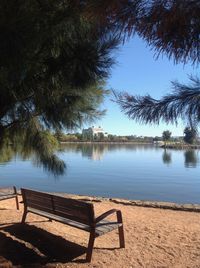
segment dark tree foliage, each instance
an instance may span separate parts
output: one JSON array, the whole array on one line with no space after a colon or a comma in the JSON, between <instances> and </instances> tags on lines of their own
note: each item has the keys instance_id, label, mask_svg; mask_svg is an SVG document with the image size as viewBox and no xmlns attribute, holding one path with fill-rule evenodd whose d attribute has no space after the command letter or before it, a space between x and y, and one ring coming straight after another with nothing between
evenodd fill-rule
<instances>
[{"instance_id":1,"label":"dark tree foliage","mask_svg":"<svg viewBox=\"0 0 200 268\"><path fill-rule=\"evenodd\" d=\"M168 130L164 131L163 130L162 137L164 141L169 141L171 137L171 135L172 133Z\"/></svg>"},{"instance_id":2,"label":"dark tree foliage","mask_svg":"<svg viewBox=\"0 0 200 268\"><path fill-rule=\"evenodd\" d=\"M150 95L142 96L131 96L126 93L114 93L115 95L116 101L120 106L123 112L130 118L142 123L159 124L160 121L163 121L167 123L173 123L177 124L179 118L181 119L193 127L197 126L200 121L200 81L198 78L194 78L190 77L191 83L190 85L184 85L177 82L172 83L173 88L173 92L164 96L159 100L154 99Z\"/></svg>"},{"instance_id":3,"label":"dark tree foliage","mask_svg":"<svg viewBox=\"0 0 200 268\"><path fill-rule=\"evenodd\" d=\"M83 121L92 120L101 116L103 111L97 110L105 94L101 81L107 78L113 63L111 53L118 43L118 39L110 30L91 23L82 17L79 5L74 5L74 1L66 0L16 0L1 0L0 5L1 18L0 23L0 33L1 37L0 48L0 137L2 147L7 138L12 144L18 135L24 148L29 148L35 151L42 163L52 170L57 165L60 174L64 168L64 163L57 161L51 145L44 132L47 129L75 128L80 126Z\"/></svg>"},{"instance_id":4,"label":"dark tree foliage","mask_svg":"<svg viewBox=\"0 0 200 268\"><path fill-rule=\"evenodd\" d=\"M184 130L184 141L189 144L193 144L196 140L197 136L197 132L196 129L190 127L186 127Z\"/></svg>"},{"instance_id":5,"label":"dark tree foliage","mask_svg":"<svg viewBox=\"0 0 200 268\"><path fill-rule=\"evenodd\" d=\"M157 55L161 53L166 54L169 58L173 58L177 62L183 61L185 64L189 59L194 63L198 63L200 60L200 0L119 0L87 0L86 11L87 16L91 17L100 21L101 24L116 28L120 34L126 38L132 36L135 32L149 44L154 50Z\"/></svg>"}]
</instances>

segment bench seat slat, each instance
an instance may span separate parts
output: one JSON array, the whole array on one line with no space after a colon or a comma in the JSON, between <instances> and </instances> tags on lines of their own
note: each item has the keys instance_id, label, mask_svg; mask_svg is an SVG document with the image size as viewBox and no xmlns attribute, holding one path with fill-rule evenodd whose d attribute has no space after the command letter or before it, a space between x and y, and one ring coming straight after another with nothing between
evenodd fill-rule
<instances>
[{"instance_id":1,"label":"bench seat slat","mask_svg":"<svg viewBox=\"0 0 200 268\"><path fill-rule=\"evenodd\" d=\"M56 204L61 205L67 205L67 206L71 205L71 207L75 207L77 209L84 210L84 208L86 209L90 209L92 206L92 204L78 200L67 198L60 196L58 196L54 195L53 197L53 201L54 200Z\"/></svg>"},{"instance_id":2,"label":"bench seat slat","mask_svg":"<svg viewBox=\"0 0 200 268\"><path fill-rule=\"evenodd\" d=\"M80 215L88 215L90 211L93 208L91 207L80 207L80 206L78 207L66 202L65 203L59 202L56 201L58 200L53 200L53 203L56 209L57 208L63 210L67 209L75 212L80 213Z\"/></svg>"},{"instance_id":3,"label":"bench seat slat","mask_svg":"<svg viewBox=\"0 0 200 268\"><path fill-rule=\"evenodd\" d=\"M26 201L27 205L30 204L39 204L37 205L41 204L39 205L46 207L44 206L48 207L52 207L52 201L50 200L44 200L34 199L26 198Z\"/></svg>"},{"instance_id":4,"label":"bench seat slat","mask_svg":"<svg viewBox=\"0 0 200 268\"><path fill-rule=\"evenodd\" d=\"M37 199L42 201L42 200L46 199L50 200L54 199L57 204L65 205L69 205L77 207L75 209L82 208L80 209L87 208L91 207L91 204L77 200L72 199L61 196L58 196L47 193L34 191L35 190L26 189L27 194L25 195L30 199Z\"/></svg>"},{"instance_id":5,"label":"bench seat slat","mask_svg":"<svg viewBox=\"0 0 200 268\"><path fill-rule=\"evenodd\" d=\"M44 203L43 203L38 200L29 200L27 197L26 202L27 200L27 205L28 207L32 207L36 209L43 210L46 212L49 212L57 215L63 217L68 217L73 220L79 220L84 223L88 223L88 215L83 214L78 211L71 210L70 208L57 206L58 205L54 204L52 206L52 202Z\"/></svg>"},{"instance_id":6,"label":"bench seat slat","mask_svg":"<svg viewBox=\"0 0 200 268\"><path fill-rule=\"evenodd\" d=\"M45 210L43 211L53 213L53 209L52 206L46 206L48 205L44 206L46 205L44 204L33 202L29 202L27 206L27 207L36 208L34 209Z\"/></svg>"},{"instance_id":7,"label":"bench seat slat","mask_svg":"<svg viewBox=\"0 0 200 268\"><path fill-rule=\"evenodd\" d=\"M71 226L89 232L91 231L91 227L89 225L78 222L55 215L47 212L41 211L37 209L32 208L28 208L28 211L38 215L43 216L48 218ZM95 234L96 236L100 236L108 232L112 231L120 226L122 226L122 224L115 222L111 222L106 220L102 220L96 225L95 230Z\"/></svg>"},{"instance_id":8,"label":"bench seat slat","mask_svg":"<svg viewBox=\"0 0 200 268\"><path fill-rule=\"evenodd\" d=\"M31 200L39 200L43 202L45 201L49 202L53 200L57 205L66 206L70 206L72 209L73 207L77 210L84 211L85 208L86 212L89 208L90 210L92 206L92 204L80 201L81 200L76 200L68 198L62 196L58 196L46 193L33 191L33 190L26 189L27 194L26 195L26 199Z\"/></svg>"},{"instance_id":9,"label":"bench seat slat","mask_svg":"<svg viewBox=\"0 0 200 268\"><path fill-rule=\"evenodd\" d=\"M66 218L68 218L71 220L77 221L82 223L87 224L89 223L88 218L88 212L87 210L87 214L84 214L79 211L73 210L75 209L70 209L70 207L62 207L55 205L57 204L52 204L52 202L42 202L38 200L32 200L26 199L27 205L27 207L37 209L41 211L43 211L55 214L58 216Z\"/></svg>"},{"instance_id":10,"label":"bench seat slat","mask_svg":"<svg viewBox=\"0 0 200 268\"><path fill-rule=\"evenodd\" d=\"M13 194L11 196L11 194L7 195L0 195L0 200L4 200L13 198L17 195Z\"/></svg>"},{"instance_id":11,"label":"bench seat slat","mask_svg":"<svg viewBox=\"0 0 200 268\"><path fill-rule=\"evenodd\" d=\"M39 192L27 189L22 189L22 190L25 194L24 198L26 206L36 208L34 209L44 210L45 212L49 212L57 215L63 217L86 224L91 225L94 221L94 212L93 205L89 203L83 202L81 201L54 195L47 193Z\"/></svg>"},{"instance_id":12,"label":"bench seat slat","mask_svg":"<svg viewBox=\"0 0 200 268\"><path fill-rule=\"evenodd\" d=\"M26 189L25 189L29 196L35 196L42 197L43 196L48 198L49 197L50 199L51 195L49 193L43 192L38 192L34 190Z\"/></svg>"},{"instance_id":13,"label":"bench seat slat","mask_svg":"<svg viewBox=\"0 0 200 268\"><path fill-rule=\"evenodd\" d=\"M70 220L79 222L85 224L90 225L88 220L87 218L83 219L85 218L80 218L80 217L73 214L74 213L69 214L68 212L68 214L58 211L54 210L54 212L52 213L56 214L56 215L61 217L70 219Z\"/></svg>"},{"instance_id":14,"label":"bench seat slat","mask_svg":"<svg viewBox=\"0 0 200 268\"><path fill-rule=\"evenodd\" d=\"M118 228L118 227L122 226L122 223L115 222L111 222L106 220L104 220L100 221L96 226L95 231L96 236L100 236L105 234L106 233L113 231L113 230Z\"/></svg>"},{"instance_id":15,"label":"bench seat slat","mask_svg":"<svg viewBox=\"0 0 200 268\"><path fill-rule=\"evenodd\" d=\"M28 211L36 214L42 216L46 217L50 219L58 221L62 223L64 223L77 228L80 229L90 232L91 228L90 226L82 223L76 222L72 220L68 219L46 212L36 209L32 208L28 208Z\"/></svg>"},{"instance_id":16,"label":"bench seat slat","mask_svg":"<svg viewBox=\"0 0 200 268\"><path fill-rule=\"evenodd\" d=\"M88 211L84 213L84 212L78 210L77 212L76 210L69 208L71 207L62 206L58 206L55 202L54 204L54 208L55 212L56 212L60 213L59 212L63 214L66 214L66 217L69 213L69 215L73 214L72 215L82 218L80 219L86 219L84 220L88 219Z\"/></svg>"},{"instance_id":17,"label":"bench seat slat","mask_svg":"<svg viewBox=\"0 0 200 268\"><path fill-rule=\"evenodd\" d=\"M14 193L10 193L2 192L4 193L0 193L0 197L3 196L12 196L16 194Z\"/></svg>"},{"instance_id":18,"label":"bench seat slat","mask_svg":"<svg viewBox=\"0 0 200 268\"><path fill-rule=\"evenodd\" d=\"M32 201L37 200L41 202L52 202L52 201L51 197L47 196L40 196L32 195L28 195L27 198L27 200L34 200Z\"/></svg>"}]
</instances>

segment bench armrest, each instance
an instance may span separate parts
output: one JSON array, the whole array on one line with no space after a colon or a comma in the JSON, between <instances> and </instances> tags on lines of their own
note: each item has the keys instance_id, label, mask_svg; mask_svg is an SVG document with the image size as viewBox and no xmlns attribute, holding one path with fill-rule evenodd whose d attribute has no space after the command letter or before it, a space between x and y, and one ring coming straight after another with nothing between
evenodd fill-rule
<instances>
[{"instance_id":1,"label":"bench armrest","mask_svg":"<svg viewBox=\"0 0 200 268\"><path fill-rule=\"evenodd\" d=\"M95 223L98 223L99 222L110 215L114 213L118 214L117 215L117 217L118 223L122 223L122 214L120 210L116 209L112 209L102 214L96 218Z\"/></svg>"}]
</instances>

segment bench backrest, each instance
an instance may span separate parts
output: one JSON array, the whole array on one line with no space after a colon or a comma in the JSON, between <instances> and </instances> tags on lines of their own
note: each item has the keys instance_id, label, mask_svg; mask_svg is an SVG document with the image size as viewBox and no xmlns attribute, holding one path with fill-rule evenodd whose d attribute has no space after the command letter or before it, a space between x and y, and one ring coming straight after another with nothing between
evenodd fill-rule
<instances>
[{"instance_id":1,"label":"bench backrest","mask_svg":"<svg viewBox=\"0 0 200 268\"><path fill-rule=\"evenodd\" d=\"M94 209L93 204L88 203L70 198L67 198L42 192L40 192L28 189L21 189L21 191L24 203L25 206L28 207L43 211L49 213L75 221L81 223L91 226L93 226L94 222Z\"/></svg>"},{"instance_id":2,"label":"bench backrest","mask_svg":"<svg viewBox=\"0 0 200 268\"><path fill-rule=\"evenodd\" d=\"M15 186L11 187L2 188L1 186L0 191L0 196L4 196L15 195L17 194L17 190Z\"/></svg>"}]
</instances>

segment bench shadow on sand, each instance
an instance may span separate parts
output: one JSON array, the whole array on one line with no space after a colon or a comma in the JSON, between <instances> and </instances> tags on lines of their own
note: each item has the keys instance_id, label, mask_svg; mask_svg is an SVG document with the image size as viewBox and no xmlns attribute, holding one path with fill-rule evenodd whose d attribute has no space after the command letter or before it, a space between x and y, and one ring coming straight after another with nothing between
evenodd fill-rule
<instances>
[{"instance_id":1,"label":"bench shadow on sand","mask_svg":"<svg viewBox=\"0 0 200 268\"><path fill-rule=\"evenodd\" d=\"M32 266L37 264L44 265L48 263L54 263L81 262L85 262L85 254L82 259L74 260L76 258L87 252L86 251L86 248L72 242L68 241L60 236L50 233L38 227L32 225L22 224L17 223L4 227L0 227L0 255L2 259L9 261L14 265L19 265L25 267ZM0 265L1 268L1 262Z\"/></svg>"}]
</instances>

